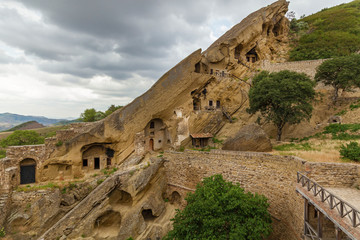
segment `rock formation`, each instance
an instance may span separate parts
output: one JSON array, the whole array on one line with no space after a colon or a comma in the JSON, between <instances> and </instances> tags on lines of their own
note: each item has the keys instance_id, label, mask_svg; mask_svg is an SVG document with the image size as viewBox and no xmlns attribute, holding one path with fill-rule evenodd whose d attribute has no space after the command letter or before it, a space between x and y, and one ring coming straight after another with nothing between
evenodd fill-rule
<instances>
[{"instance_id":1,"label":"rock formation","mask_svg":"<svg viewBox=\"0 0 360 240\"><path fill-rule=\"evenodd\" d=\"M222 150L242 151L265 152L269 152L273 149L269 138L266 133L262 130L260 126L256 124L251 124L245 126L239 130L235 137L227 140L226 141L223 146Z\"/></svg>"}]
</instances>

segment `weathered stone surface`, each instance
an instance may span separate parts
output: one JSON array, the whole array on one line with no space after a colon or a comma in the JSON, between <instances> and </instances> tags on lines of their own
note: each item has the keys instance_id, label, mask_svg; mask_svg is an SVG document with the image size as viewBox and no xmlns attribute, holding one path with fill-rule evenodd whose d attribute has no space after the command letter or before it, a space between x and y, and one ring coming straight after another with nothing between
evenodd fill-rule
<instances>
[{"instance_id":1,"label":"weathered stone surface","mask_svg":"<svg viewBox=\"0 0 360 240\"><path fill-rule=\"evenodd\" d=\"M266 133L262 130L260 126L256 124L251 124L245 126L239 130L235 137L227 140L224 144L222 149L224 150L243 151L266 152L272 151L272 146L269 138Z\"/></svg>"}]
</instances>

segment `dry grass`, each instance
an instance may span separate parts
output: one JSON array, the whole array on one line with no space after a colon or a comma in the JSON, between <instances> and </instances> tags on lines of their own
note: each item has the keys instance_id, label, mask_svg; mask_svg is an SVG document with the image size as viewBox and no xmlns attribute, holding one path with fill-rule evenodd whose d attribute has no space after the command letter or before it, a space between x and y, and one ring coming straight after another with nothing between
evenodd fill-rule
<instances>
[{"instance_id":1,"label":"dry grass","mask_svg":"<svg viewBox=\"0 0 360 240\"><path fill-rule=\"evenodd\" d=\"M335 140L328 139L311 139L303 143L309 143L312 149L310 150L299 150L279 151L273 150L273 155L290 155L297 156L305 160L313 162L330 162L341 163L348 162L360 164L360 163L342 159L339 152L341 145L351 142L349 141Z\"/></svg>"}]
</instances>

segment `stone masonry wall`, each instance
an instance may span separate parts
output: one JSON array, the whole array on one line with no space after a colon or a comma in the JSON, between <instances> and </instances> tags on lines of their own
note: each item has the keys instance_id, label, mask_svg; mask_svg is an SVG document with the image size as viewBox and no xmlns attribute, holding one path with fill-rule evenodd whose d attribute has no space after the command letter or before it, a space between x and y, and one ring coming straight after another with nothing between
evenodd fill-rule
<instances>
[{"instance_id":1,"label":"stone masonry wall","mask_svg":"<svg viewBox=\"0 0 360 240\"><path fill-rule=\"evenodd\" d=\"M284 70L288 70L297 72L301 73L305 73L311 77L312 78L314 78L316 72L316 68L327 59L319 59L321 60L317 60L297 61L293 62L277 63L272 63L266 60L262 62L261 69L264 70L271 72L276 72Z\"/></svg>"},{"instance_id":2,"label":"stone masonry wall","mask_svg":"<svg viewBox=\"0 0 360 240\"><path fill-rule=\"evenodd\" d=\"M303 202L301 196L295 192L296 178L297 171L304 172L312 178L325 186L339 185L350 186L354 183L359 175L360 166L351 164L311 163L296 157L286 156L276 156L264 153L252 153L215 150L211 152L186 151L182 153L178 152L165 152L164 157L167 161L165 165L168 178L168 182L172 190L180 193L184 199L184 192L188 192L191 189L195 189L196 185L202 178L217 174L222 174L224 178L233 182L238 182L245 190L262 194L266 196L269 200L270 206L269 210L273 218L273 225L274 231L270 239L282 239L286 240L297 239L301 239L303 224Z\"/></svg>"}]
</instances>

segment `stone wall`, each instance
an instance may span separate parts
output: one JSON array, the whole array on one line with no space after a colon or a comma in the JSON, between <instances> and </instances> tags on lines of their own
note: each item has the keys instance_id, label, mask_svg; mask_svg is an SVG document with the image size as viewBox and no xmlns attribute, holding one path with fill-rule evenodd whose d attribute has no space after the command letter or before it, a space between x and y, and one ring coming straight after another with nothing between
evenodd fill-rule
<instances>
[{"instance_id":1,"label":"stone wall","mask_svg":"<svg viewBox=\"0 0 360 240\"><path fill-rule=\"evenodd\" d=\"M301 239L303 224L303 202L301 196L295 192L296 178L297 171L305 172L312 178L325 186L351 186L359 175L360 166L349 164L311 163L296 157L286 156L279 156L263 153L235 152L228 151L214 150L211 152L185 151L184 153L176 152L165 152L164 157L167 161L165 165L168 178L168 182L171 187L172 191L177 191L184 198L185 193L196 187L196 184L206 177L216 174L222 174L224 178L233 182L238 182L245 190L262 194L266 196L269 200L270 206L269 210L273 218L273 225L274 231L270 239Z\"/></svg>"},{"instance_id":2,"label":"stone wall","mask_svg":"<svg viewBox=\"0 0 360 240\"><path fill-rule=\"evenodd\" d=\"M40 171L39 171L42 167L43 162L46 160L47 156L46 152L46 148L44 144L40 145L36 145L14 146L8 147L6 153L6 158L0 160L0 177L2 188L1 186L0 191L6 191L10 190L20 184L20 169L19 165L21 161L28 158L32 159L36 161L36 181L38 181L40 175Z\"/></svg>"},{"instance_id":3,"label":"stone wall","mask_svg":"<svg viewBox=\"0 0 360 240\"><path fill-rule=\"evenodd\" d=\"M301 73L305 73L311 77L312 78L314 78L316 72L316 68L327 59L319 59L321 60L316 60L296 61L292 62L276 63L270 63L272 62L266 60L262 62L261 67L262 70L265 70L271 72L276 72L284 70L288 70L297 72Z\"/></svg>"}]
</instances>

